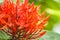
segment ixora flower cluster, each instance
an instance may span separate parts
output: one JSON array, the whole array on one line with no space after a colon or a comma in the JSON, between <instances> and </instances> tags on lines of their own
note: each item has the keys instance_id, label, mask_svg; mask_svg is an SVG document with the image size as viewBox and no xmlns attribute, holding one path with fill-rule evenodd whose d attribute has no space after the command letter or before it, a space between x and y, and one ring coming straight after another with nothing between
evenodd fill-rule
<instances>
[{"instance_id":1,"label":"ixora flower cluster","mask_svg":"<svg viewBox=\"0 0 60 40\"><path fill-rule=\"evenodd\" d=\"M21 4L20 5L20 0L16 0L16 3L13 2L13 0L4 0L3 4L1 5L0 6L0 29L4 31L4 32L10 36L11 36L12 40L29 40L41 37L43 35L47 32L45 31L41 32L42 30L45 26L44 26L46 23L49 17L49 16L45 18L44 19L45 14L43 11L42 15L38 14L39 8L40 7L34 7L34 3L30 4L29 5L28 0L23 0L25 1Z\"/></svg>"}]
</instances>

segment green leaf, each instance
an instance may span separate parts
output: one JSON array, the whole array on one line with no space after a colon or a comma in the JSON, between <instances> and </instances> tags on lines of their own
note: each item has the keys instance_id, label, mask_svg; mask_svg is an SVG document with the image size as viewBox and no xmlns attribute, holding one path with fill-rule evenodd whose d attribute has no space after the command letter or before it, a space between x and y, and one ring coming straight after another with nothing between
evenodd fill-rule
<instances>
[{"instance_id":1,"label":"green leaf","mask_svg":"<svg viewBox=\"0 0 60 40\"><path fill-rule=\"evenodd\" d=\"M47 32L44 36L39 39L40 40L60 40L60 34L54 33L56 32L47 31Z\"/></svg>"},{"instance_id":2,"label":"green leaf","mask_svg":"<svg viewBox=\"0 0 60 40\"><path fill-rule=\"evenodd\" d=\"M54 9L59 10L60 10L60 3L57 2L53 0L46 0L46 7L56 10Z\"/></svg>"},{"instance_id":3,"label":"green leaf","mask_svg":"<svg viewBox=\"0 0 60 40\"><path fill-rule=\"evenodd\" d=\"M51 16L50 17L48 21L48 24L45 29L50 30L52 30L55 24L59 22L60 22L60 10L53 10L48 8L47 10L47 14Z\"/></svg>"},{"instance_id":4,"label":"green leaf","mask_svg":"<svg viewBox=\"0 0 60 40\"><path fill-rule=\"evenodd\" d=\"M7 35L7 34L0 30L0 40L6 40L11 38Z\"/></svg>"}]
</instances>

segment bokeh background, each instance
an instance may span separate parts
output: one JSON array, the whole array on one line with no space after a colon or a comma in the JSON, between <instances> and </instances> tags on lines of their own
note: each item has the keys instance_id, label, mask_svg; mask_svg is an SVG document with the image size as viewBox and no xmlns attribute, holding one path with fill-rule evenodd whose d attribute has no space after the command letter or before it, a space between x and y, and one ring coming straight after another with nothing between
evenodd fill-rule
<instances>
[{"instance_id":1,"label":"bokeh background","mask_svg":"<svg viewBox=\"0 0 60 40\"><path fill-rule=\"evenodd\" d=\"M41 13L45 11L46 11L46 16L49 15L50 15L50 19L49 19L47 24L45 28L45 30L48 32L42 37L38 39L41 40L60 40L60 0L29 0L29 3L35 2L34 3L35 6L40 6L40 10L39 13ZM4 32L0 31L0 40L2 40L2 38L7 39L5 40L9 39L9 35L8 37ZM0 3L4 2L2 1L4 0L0 0ZM20 1L23 2L23 0ZM14 1L15 3L15 0Z\"/></svg>"}]
</instances>

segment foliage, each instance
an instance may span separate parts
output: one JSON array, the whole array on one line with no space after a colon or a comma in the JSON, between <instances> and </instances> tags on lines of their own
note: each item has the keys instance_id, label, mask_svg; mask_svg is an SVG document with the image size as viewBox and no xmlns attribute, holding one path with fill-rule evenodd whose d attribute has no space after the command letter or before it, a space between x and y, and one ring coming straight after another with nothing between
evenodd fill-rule
<instances>
[{"instance_id":1,"label":"foliage","mask_svg":"<svg viewBox=\"0 0 60 40\"><path fill-rule=\"evenodd\" d=\"M40 40L60 40L60 34L50 31L47 31L47 32L44 36L39 39Z\"/></svg>"}]
</instances>

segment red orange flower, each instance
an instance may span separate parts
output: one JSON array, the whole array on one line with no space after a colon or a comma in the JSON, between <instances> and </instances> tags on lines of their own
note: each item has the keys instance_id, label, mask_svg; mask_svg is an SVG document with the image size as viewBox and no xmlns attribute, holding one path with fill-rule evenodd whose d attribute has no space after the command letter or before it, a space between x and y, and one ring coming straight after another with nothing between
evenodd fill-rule
<instances>
[{"instance_id":1,"label":"red orange flower","mask_svg":"<svg viewBox=\"0 0 60 40\"><path fill-rule=\"evenodd\" d=\"M45 26L44 26L46 23L49 17L48 17L44 19L45 13L41 14L43 15L38 14L39 8L40 7L34 7L34 3L30 4L29 5L28 0L24 0L24 4L23 2L21 5L19 0L16 0L16 4L12 2L14 1L12 0L4 0L3 4L0 6L0 29L1 29L9 35L12 36L12 40L21 40L19 39L23 40L26 39L26 40L30 39L34 39L40 37L46 33L45 31L41 32L42 30Z\"/></svg>"}]
</instances>

